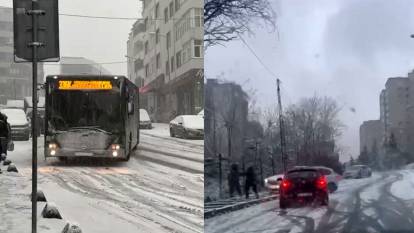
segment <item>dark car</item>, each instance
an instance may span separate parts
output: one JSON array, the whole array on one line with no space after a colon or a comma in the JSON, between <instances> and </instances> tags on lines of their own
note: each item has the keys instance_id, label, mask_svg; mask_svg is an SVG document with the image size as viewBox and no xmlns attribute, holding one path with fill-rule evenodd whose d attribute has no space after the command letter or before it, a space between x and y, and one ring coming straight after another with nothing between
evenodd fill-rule
<instances>
[{"instance_id":1,"label":"dark car","mask_svg":"<svg viewBox=\"0 0 414 233\"><path fill-rule=\"evenodd\" d=\"M199 139L203 139L204 137L204 120L202 116L196 115L180 115L171 121L169 125L170 129L170 136L173 137L190 138Z\"/></svg>"},{"instance_id":2,"label":"dark car","mask_svg":"<svg viewBox=\"0 0 414 233\"><path fill-rule=\"evenodd\" d=\"M325 176L319 169L315 168L295 168L288 171L285 175L280 186L280 190L279 203L281 209L285 209L294 204L317 203L324 206L327 206L329 202L329 198L327 180Z\"/></svg>"}]
</instances>

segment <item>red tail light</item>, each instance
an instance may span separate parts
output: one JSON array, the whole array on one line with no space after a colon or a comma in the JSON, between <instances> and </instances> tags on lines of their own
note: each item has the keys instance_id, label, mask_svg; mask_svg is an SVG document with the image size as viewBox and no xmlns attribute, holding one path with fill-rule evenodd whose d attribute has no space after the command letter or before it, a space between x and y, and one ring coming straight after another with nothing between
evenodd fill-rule
<instances>
[{"instance_id":1,"label":"red tail light","mask_svg":"<svg viewBox=\"0 0 414 233\"><path fill-rule=\"evenodd\" d=\"M291 182L289 180L283 179L280 185L282 190L286 190L290 188L291 186Z\"/></svg>"},{"instance_id":2,"label":"red tail light","mask_svg":"<svg viewBox=\"0 0 414 233\"><path fill-rule=\"evenodd\" d=\"M322 176L318 178L316 182L316 184L317 188L322 189L326 189L327 187L327 181L325 176Z\"/></svg>"}]
</instances>

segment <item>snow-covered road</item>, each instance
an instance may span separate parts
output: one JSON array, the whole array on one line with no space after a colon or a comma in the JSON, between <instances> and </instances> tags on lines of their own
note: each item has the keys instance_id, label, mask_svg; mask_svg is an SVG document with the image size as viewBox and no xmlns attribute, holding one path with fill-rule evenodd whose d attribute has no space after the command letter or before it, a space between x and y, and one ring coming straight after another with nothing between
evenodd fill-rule
<instances>
[{"instance_id":1,"label":"snow-covered road","mask_svg":"<svg viewBox=\"0 0 414 233\"><path fill-rule=\"evenodd\" d=\"M269 233L315 232L321 233L340 232L348 233L357 232L411 232L414 228L414 170L400 170L383 173L374 173L371 178L346 180L341 181L338 191L330 195L330 202L329 207L308 207L290 208L283 212L278 206L278 200L269 202L205 220L205 233L244 232L265 232Z\"/></svg>"},{"instance_id":2,"label":"snow-covered road","mask_svg":"<svg viewBox=\"0 0 414 233\"><path fill-rule=\"evenodd\" d=\"M43 139L39 138L39 189L43 190L48 200L56 203L64 219L77 222L84 232L92 233L119 232L202 232L204 227L203 212L204 179L203 170L203 140L187 140L172 138L168 135L168 125L162 124L154 124L155 128L151 130L141 130L140 141L138 149L129 162L112 162L95 159L88 159L70 160L67 164L54 159L43 160ZM16 164L19 170L19 174L11 174L6 172L0 175L0 200L10 204L4 205L0 204L0 232L30 232L30 205L29 196L31 188L31 141L27 142L15 142L15 151L9 154L9 158ZM50 225L63 223L46 222L40 217L39 232L51 232ZM4 183L9 183L7 188ZM16 219L10 216L20 217Z\"/></svg>"}]
</instances>

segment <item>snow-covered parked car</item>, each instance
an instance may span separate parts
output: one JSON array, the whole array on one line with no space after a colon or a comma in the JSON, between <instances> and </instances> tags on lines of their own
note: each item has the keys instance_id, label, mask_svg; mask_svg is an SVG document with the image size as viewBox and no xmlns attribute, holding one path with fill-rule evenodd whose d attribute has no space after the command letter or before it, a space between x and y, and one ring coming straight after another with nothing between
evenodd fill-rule
<instances>
[{"instance_id":1,"label":"snow-covered parked car","mask_svg":"<svg viewBox=\"0 0 414 233\"><path fill-rule=\"evenodd\" d=\"M139 125L140 129L151 129L152 127L152 123L150 117L148 113L145 109L139 109L140 119Z\"/></svg>"},{"instance_id":2,"label":"snow-covered parked car","mask_svg":"<svg viewBox=\"0 0 414 233\"><path fill-rule=\"evenodd\" d=\"M14 108L5 108L0 110L3 114L4 114L9 118L7 120L10 125L12 133L12 139L18 141L16 140L21 140L28 141L30 137L31 129L25 113L22 109Z\"/></svg>"},{"instance_id":3,"label":"snow-covered parked car","mask_svg":"<svg viewBox=\"0 0 414 233\"><path fill-rule=\"evenodd\" d=\"M204 117L204 109L200 111L197 115Z\"/></svg>"},{"instance_id":4,"label":"snow-covered parked car","mask_svg":"<svg viewBox=\"0 0 414 233\"><path fill-rule=\"evenodd\" d=\"M173 119L169 124L170 132L170 136L173 137L189 138L202 139L204 138L204 118L198 115L180 115Z\"/></svg>"},{"instance_id":5,"label":"snow-covered parked car","mask_svg":"<svg viewBox=\"0 0 414 233\"><path fill-rule=\"evenodd\" d=\"M372 171L371 170L368 166L364 165L353 165L351 166L346 168L345 172L344 172L343 176L345 179L352 178L360 178L369 177L372 175Z\"/></svg>"},{"instance_id":6,"label":"snow-covered parked car","mask_svg":"<svg viewBox=\"0 0 414 233\"><path fill-rule=\"evenodd\" d=\"M277 194L279 192L280 184L283 179L284 174L276 174L278 175L273 175L275 176L268 177L264 180L265 186L272 194Z\"/></svg>"}]
</instances>

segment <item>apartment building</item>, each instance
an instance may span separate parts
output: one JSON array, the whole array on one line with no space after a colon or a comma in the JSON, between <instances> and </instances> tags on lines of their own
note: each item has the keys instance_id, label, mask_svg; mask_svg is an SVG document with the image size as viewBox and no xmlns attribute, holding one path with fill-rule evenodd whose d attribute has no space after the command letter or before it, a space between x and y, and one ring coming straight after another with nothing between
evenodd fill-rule
<instances>
[{"instance_id":1,"label":"apartment building","mask_svg":"<svg viewBox=\"0 0 414 233\"><path fill-rule=\"evenodd\" d=\"M362 152L365 148L369 151L373 150L375 145L376 149L375 150L379 151L383 138L383 126L381 121L379 120L370 120L368 121L364 121L359 130L360 136L360 152Z\"/></svg>"},{"instance_id":2,"label":"apartment building","mask_svg":"<svg viewBox=\"0 0 414 233\"><path fill-rule=\"evenodd\" d=\"M141 98L144 102L142 107L147 109L153 120L160 122L167 122L178 115L189 114L195 114L203 109L203 50L203 0L142 0L142 20L138 20L134 25L128 41L128 74L133 76L140 87Z\"/></svg>"},{"instance_id":3,"label":"apartment building","mask_svg":"<svg viewBox=\"0 0 414 233\"><path fill-rule=\"evenodd\" d=\"M397 77L389 78L385 84L385 88L381 91L379 99L380 105L380 117L379 121L367 121L362 124L360 130L360 151L366 145L368 150L370 150L370 145L372 145L374 138L380 146L389 139L392 133L396 140L399 149L405 152L414 153L414 72L410 72L406 77Z\"/></svg>"},{"instance_id":4,"label":"apartment building","mask_svg":"<svg viewBox=\"0 0 414 233\"><path fill-rule=\"evenodd\" d=\"M13 13L12 8L0 7L0 104L5 104L8 99L19 99L23 100L24 97L31 96L32 88L32 68L31 63L14 63L13 32ZM43 66L40 62L38 66L38 82L42 82L43 78Z\"/></svg>"},{"instance_id":5,"label":"apartment building","mask_svg":"<svg viewBox=\"0 0 414 233\"><path fill-rule=\"evenodd\" d=\"M239 84L224 82L220 82L216 79L207 79L205 91L205 123L204 128L206 137L205 138L205 158L214 158L216 157L215 153L221 153L225 157L236 160L241 159L241 156L245 153L246 141L243 140L250 135L247 134L247 127L249 126L248 115L248 96ZM228 128L229 124L232 124L231 131L231 156L228 155Z\"/></svg>"}]
</instances>

